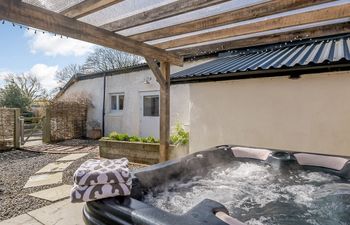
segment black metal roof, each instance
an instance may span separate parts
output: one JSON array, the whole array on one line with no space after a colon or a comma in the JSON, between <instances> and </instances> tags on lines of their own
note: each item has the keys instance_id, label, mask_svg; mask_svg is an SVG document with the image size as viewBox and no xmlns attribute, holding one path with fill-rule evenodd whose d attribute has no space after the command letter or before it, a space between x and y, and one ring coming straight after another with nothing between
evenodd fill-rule
<instances>
[{"instance_id":1,"label":"black metal roof","mask_svg":"<svg viewBox=\"0 0 350 225\"><path fill-rule=\"evenodd\" d=\"M221 75L235 73L264 70L290 68L301 66L312 66L326 64L330 64L341 61L350 62L350 34L347 35L303 41L298 41L280 44L276 44L252 49L245 49L224 54L220 58L170 75L173 82L179 79L198 78L209 78L215 76L217 77Z\"/></svg>"}]
</instances>

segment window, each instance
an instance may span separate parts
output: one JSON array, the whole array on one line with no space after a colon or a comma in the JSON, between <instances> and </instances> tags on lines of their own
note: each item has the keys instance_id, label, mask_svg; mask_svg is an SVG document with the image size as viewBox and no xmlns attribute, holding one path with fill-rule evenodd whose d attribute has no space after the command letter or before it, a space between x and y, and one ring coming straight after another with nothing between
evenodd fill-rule
<instances>
[{"instance_id":1,"label":"window","mask_svg":"<svg viewBox=\"0 0 350 225\"><path fill-rule=\"evenodd\" d=\"M143 99L143 116L156 117L160 116L159 115L159 97L158 95L154 95L152 96L144 96Z\"/></svg>"},{"instance_id":2,"label":"window","mask_svg":"<svg viewBox=\"0 0 350 225\"><path fill-rule=\"evenodd\" d=\"M111 98L111 109L112 113L114 111L123 111L124 107L124 95L123 93L121 94L112 94L110 100Z\"/></svg>"}]
</instances>

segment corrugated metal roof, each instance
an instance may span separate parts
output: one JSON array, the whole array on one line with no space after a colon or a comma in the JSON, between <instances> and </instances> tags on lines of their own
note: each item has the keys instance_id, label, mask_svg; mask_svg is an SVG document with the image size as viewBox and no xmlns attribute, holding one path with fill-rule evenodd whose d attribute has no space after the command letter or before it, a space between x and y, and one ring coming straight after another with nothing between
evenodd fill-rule
<instances>
[{"instance_id":1,"label":"corrugated metal roof","mask_svg":"<svg viewBox=\"0 0 350 225\"><path fill-rule=\"evenodd\" d=\"M219 59L184 70L171 75L172 80L187 78L201 77L239 72L274 69L285 68L290 68L298 66L312 66L337 62L344 60L345 61L350 61L350 35L345 35L347 36L325 38L305 41L293 42L275 45L271 45L260 48L250 49L245 49L235 52L231 52L227 55L219 58Z\"/></svg>"}]
</instances>

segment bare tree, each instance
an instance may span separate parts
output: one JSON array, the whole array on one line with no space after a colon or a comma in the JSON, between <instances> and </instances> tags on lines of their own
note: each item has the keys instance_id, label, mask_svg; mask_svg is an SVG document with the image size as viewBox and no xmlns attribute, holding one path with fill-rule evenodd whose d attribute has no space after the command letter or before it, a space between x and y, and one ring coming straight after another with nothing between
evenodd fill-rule
<instances>
[{"instance_id":1,"label":"bare tree","mask_svg":"<svg viewBox=\"0 0 350 225\"><path fill-rule=\"evenodd\" d=\"M71 64L58 71L55 75L55 77L61 87L65 85L75 74L80 73L81 73L83 69L82 66L75 64Z\"/></svg>"},{"instance_id":2,"label":"bare tree","mask_svg":"<svg viewBox=\"0 0 350 225\"><path fill-rule=\"evenodd\" d=\"M88 56L85 65L90 67L93 71L98 72L112 70L120 68L125 67L136 65L144 61L142 57L126 53L108 48L107 48L100 47L95 49L95 51Z\"/></svg>"},{"instance_id":3,"label":"bare tree","mask_svg":"<svg viewBox=\"0 0 350 225\"><path fill-rule=\"evenodd\" d=\"M23 73L21 74L10 74L6 76L5 80L6 84L13 85L19 88L25 97L26 96L32 102L39 99L44 99L48 97L47 92L45 88L42 85L40 81L35 74L29 73Z\"/></svg>"}]
</instances>

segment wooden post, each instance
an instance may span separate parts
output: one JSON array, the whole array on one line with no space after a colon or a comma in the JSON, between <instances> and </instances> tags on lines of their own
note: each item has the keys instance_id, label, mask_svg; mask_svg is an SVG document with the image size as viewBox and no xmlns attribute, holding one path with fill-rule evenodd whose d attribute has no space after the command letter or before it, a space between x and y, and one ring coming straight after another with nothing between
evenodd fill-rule
<instances>
[{"instance_id":1,"label":"wooden post","mask_svg":"<svg viewBox=\"0 0 350 225\"><path fill-rule=\"evenodd\" d=\"M14 109L14 118L15 116L14 121L15 125L14 140L14 148L16 149L20 148L20 129L21 131L20 122L20 109Z\"/></svg>"},{"instance_id":2,"label":"wooden post","mask_svg":"<svg viewBox=\"0 0 350 225\"><path fill-rule=\"evenodd\" d=\"M159 161L162 162L168 160L169 154L169 148L170 126L170 64L167 62L161 62L160 69L163 76L165 80L165 83L160 85L160 156Z\"/></svg>"},{"instance_id":3,"label":"wooden post","mask_svg":"<svg viewBox=\"0 0 350 225\"><path fill-rule=\"evenodd\" d=\"M46 106L45 112L46 110L45 117L43 119L43 142L46 143L50 143L51 141L51 121L50 106Z\"/></svg>"}]
</instances>

